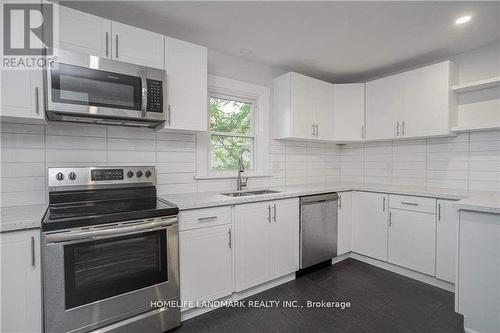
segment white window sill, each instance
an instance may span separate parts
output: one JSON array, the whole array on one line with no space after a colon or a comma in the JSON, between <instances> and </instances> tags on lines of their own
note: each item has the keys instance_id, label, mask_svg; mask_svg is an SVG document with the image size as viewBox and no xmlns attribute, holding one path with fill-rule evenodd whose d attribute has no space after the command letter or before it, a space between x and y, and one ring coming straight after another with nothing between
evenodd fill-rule
<instances>
[{"instance_id":1,"label":"white window sill","mask_svg":"<svg viewBox=\"0 0 500 333\"><path fill-rule=\"evenodd\" d=\"M236 175L232 176L226 175L219 175L221 176L216 175L212 175L206 176L199 175L192 178L195 180L207 180L228 179L236 179L239 177ZM272 175L270 174L250 174L246 175L244 172L241 177L244 178L255 178L272 177Z\"/></svg>"}]
</instances>

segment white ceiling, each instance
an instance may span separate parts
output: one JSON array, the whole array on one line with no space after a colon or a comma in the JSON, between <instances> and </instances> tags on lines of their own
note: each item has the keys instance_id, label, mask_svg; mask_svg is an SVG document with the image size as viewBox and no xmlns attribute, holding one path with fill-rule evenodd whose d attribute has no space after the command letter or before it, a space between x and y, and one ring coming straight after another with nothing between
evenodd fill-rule
<instances>
[{"instance_id":1,"label":"white ceiling","mask_svg":"<svg viewBox=\"0 0 500 333\"><path fill-rule=\"evenodd\" d=\"M407 2L403 1L377 2L314 2L310 1L292 2L278 2L256 1L251 2L221 1L212 2L170 1L80 1L67 3L72 7L174 37L200 44L217 51L241 57L247 60L288 71L294 71L333 82L360 81L438 60L500 41L500 2L490 1ZM471 15L473 20L463 25L455 25L454 20L461 15ZM241 49L251 50L251 54L242 54Z\"/></svg>"}]
</instances>

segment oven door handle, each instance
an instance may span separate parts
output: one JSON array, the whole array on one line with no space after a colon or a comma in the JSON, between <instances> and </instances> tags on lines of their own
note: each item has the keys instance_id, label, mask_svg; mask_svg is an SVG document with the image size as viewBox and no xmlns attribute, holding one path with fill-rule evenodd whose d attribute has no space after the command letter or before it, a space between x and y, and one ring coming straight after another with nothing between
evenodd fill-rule
<instances>
[{"instance_id":1,"label":"oven door handle","mask_svg":"<svg viewBox=\"0 0 500 333\"><path fill-rule=\"evenodd\" d=\"M145 231L161 229L174 224L177 222L177 217L170 218L157 221L142 223L136 225L96 230L81 230L50 234L46 234L45 239L47 243L56 243L79 240L79 241L86 240L92 240L112 237Z\"/></svg>"}]
</instances>

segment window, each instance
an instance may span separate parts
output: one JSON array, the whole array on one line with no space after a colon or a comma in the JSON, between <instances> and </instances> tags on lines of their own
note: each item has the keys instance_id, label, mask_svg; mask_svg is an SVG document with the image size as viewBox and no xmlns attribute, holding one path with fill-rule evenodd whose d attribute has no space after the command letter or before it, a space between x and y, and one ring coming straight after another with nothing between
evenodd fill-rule
<instances>
[{"instance_id":1,"label":"window","mask_svg":"<svg viewBox=\"0 0 500 333\"><path fill-rule=\"evenodd\" d=\"M268 175L269 116L270 89L267 87L213 75L208 75L208 82L208 132L197 132L197 173L194 179L217 179L236 178L239 159L242 155L245 170L245 177L262 177Z\"/></svg>"},{"instance_id":2,"label":"window","mask_svg":"<svg viewBox=\"0 0 500 333\"><path fill-rule=\"evenodd\" d=\"M247 171L254 169L255 151L255 141L253 125L254 125L253 117L254 101L244 99L235 97L217 95L213 94L210 98L209 110L210 118L210 170L219 171L238 170L240 156Z\"/></svg>"}]
</instances>

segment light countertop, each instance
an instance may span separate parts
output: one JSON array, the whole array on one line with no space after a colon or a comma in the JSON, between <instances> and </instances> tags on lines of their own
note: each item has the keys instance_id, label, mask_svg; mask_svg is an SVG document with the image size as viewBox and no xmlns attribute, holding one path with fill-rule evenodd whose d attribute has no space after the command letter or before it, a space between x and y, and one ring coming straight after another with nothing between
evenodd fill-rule
<instances>
[{"instance_id":1,"label":"light countertop","mask_svg":"<svg viewBox=\"0 0 500 333\"><path fill-rule=\"evenodd\" d=\"M454 206L461 210L465 210L476 211L487 213L500 214L500 193L483 193L463 199L454 203ZM500 216L499 221L500 223Z\"/></svg>"},{"instance_id":2,"label":"light countertop","mask_svg":"<svg viewBox=\"0 0 500 333\"><path fill-rule=\"evenodd\" d=\"M0 232L4 232L36 228L40 228L42 218L47 208L47 205L29 205L25 206L5 207L0 208L1 211L0 216L1 216L0 225Z\"/></svg>"}]
</instances>

